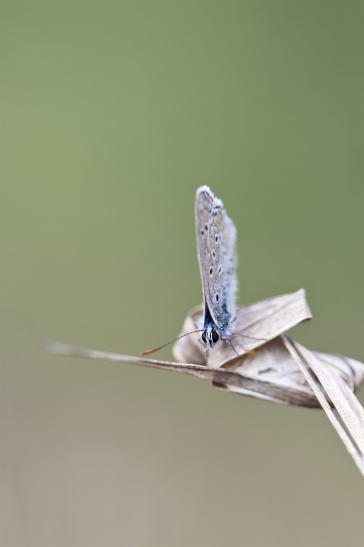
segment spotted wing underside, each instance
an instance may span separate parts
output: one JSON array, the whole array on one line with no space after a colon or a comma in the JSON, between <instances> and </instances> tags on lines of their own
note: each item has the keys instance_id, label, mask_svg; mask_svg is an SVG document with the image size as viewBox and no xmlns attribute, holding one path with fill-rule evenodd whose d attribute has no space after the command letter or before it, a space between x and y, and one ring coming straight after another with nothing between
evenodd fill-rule
<instances>
[{"instance_id":1,"label":"spotted wing underside","mask_svg":"<svg viewBox=\"0 0 364 547\"><path fill-rule=\"evenodd\" d=\"M195 213L197 248L204 302L208 309L213 320L222 332L225 333L234 317L237 285L236 272L236 228L226 212L222 201L216 197L206 185L197 189L195 207Z\"/></svg>"}]
</instances>

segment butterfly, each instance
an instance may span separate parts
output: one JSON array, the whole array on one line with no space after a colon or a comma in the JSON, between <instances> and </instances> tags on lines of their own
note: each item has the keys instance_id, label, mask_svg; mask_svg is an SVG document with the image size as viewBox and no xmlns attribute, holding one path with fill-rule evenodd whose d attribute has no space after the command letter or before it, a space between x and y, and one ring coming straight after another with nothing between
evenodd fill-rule
<instances>
[{"instance_id":1,"label":"butterfly","mask_svg":"<svg viewBox=\"0 0 364 547\"><path fill-rule=\"evenodd\" d=\"M236 229L234 223L227 214L222 201L216 197L208 186L202 186L197 189L195 203L195 220L197 253L201 279L203 298L203 306L202 333L201 338L206 350L212 349L219 340L228 340L232 333L231 329L235 316L235 307L237 288L237 280L236 269L237 265L236 242Z\"/></svg>"},{"instance_id":2,"label":"butterfly","mask_svg":"<svg viewBox=\"0 0 364 547\"><path fill-rule=\"evenodd\" d=\"M198 329L183 334L156 348L144 350L140 355L149 355L186 336L201 332L201 340L205 347L205 351L212 349L219 340L227 341L236 352L230 340L232 333L231 329L235 318L235 306L237 287L236 267L237 263L236 246L236 229L234 224L227 214L222 201L216 197L207 185L197 188L195 202L195 222L197 253L201 279L203 298L203 319Z\"/></svg>"}]
</instances>

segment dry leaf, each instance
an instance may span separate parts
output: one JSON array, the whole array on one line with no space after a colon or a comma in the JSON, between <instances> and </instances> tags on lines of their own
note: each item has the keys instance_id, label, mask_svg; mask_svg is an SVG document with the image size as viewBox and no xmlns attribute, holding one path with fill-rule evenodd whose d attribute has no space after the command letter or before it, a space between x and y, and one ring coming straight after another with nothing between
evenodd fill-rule
<instances>
[{"instance_id":1,"label":"dry leaf","mask_svg":"<svg viewBox=\"0 0 364 547\"><path fill-rule=\"evenodd\" d=\"M221 341L207 356L200 340L196 335L187 336L178 340L173 349L178 362L172 362L75 347L57 343L50 344L49 350L55 354L104 360L117 363L124 362L187 374L210 381L214 387L232 392L265 399L274 402L306 407L317 407L321 405L360 470L364 476L364 410L353 393L364 380L364 364L353 359L311 351L283 335L289 329L312 316L305 298L305 293L302 289L294 293L273 298L239 309L236 324L237 335L232 338L234 349L228 344ZM187 317L184 323L182 333L197 329L202 311L196 307ZM335 415L331 407L336 409L339 419Z\"/></svg>"}]
</instances>

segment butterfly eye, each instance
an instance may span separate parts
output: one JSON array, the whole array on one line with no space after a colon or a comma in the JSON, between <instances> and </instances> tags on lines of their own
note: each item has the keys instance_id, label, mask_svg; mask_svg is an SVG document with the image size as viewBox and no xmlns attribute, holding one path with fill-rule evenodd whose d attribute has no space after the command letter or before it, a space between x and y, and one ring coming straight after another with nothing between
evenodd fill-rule
<instances>
[{"instance_id":1,"label":"butterfly eye","mask_svg":"<svg viewBox=\"0 0 364 547\"><path fill-rule=\"evenodd\" d=\"M215 329L212 329L211 334L212 340L215 345L218 341L220 337L218 333Z\"/></svg>"},{"instance_id":2,"label":"butterfly eye","mask_svg":"<svg viewBox=\"0 0 364 547\"><path fill-rule=\"evenodd\" d=\"M206 332L205 330L202 334L201 338L203 343L206 344L207 340L206 336Z\"/></svg>"}]
</instances>

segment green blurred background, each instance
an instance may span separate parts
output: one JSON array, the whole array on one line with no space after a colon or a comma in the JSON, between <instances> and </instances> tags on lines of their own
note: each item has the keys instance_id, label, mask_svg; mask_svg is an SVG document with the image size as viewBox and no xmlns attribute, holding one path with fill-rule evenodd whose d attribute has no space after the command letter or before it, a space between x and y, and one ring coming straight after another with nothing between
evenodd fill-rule
<instances>
[{"instance_id":1,"label":"green blurred background","mask_svg":"<svg viewBox=\"0 0 364 547\"><path fill-rule=\"evenodd\" d=\"M0 4L1 114L0 279L0 418L1 446L0 543L5 547L156 546L357 546L363 538L364 481L322 412L280 406L215 391L207 383L164 372L47 356L41 348L44 336L72 343L133 354L177 335L186 311L201 300L194 236L193 213L195 187L209 183L238 225L240 300L241 304L305 287L316 319L294 331L295 337L313 349L346 354L364 360L363 161L364 25L363 2L219 1L11 2L4 0Z\"/></svg>"}]
</instances>

